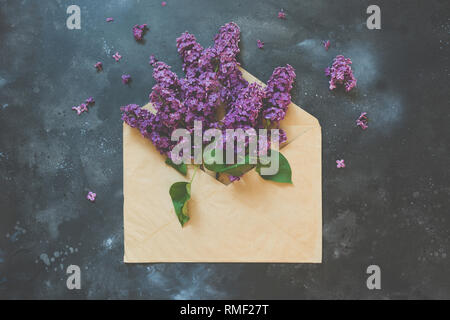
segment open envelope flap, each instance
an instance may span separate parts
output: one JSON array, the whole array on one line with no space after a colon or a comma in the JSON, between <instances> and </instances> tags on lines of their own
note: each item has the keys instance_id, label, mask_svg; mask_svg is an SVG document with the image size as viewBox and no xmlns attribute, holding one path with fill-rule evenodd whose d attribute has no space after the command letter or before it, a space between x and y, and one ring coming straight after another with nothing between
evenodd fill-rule
<instances>
[{"instance_id":1,"label":"open envelope flap","mask_svg":"<svg viewBox=\"0 0 450 320\"><path fill-rule=\"evenodd\" d=\"M188 180L172 168L164 164L164 159L157 151L150 141L141 137L139 131L124 125L124 199L125 261L133 263L144 262L321 262L322 251L321 190L321 129L316 119L298 107L291 106L286 117L284 127L291 142L282 149L292 168L293 185L281 184L264 180L253 170L245 174L240 181L227 186L214 179L206 173L199 170L192 186L192 198L188 204L191 220L182 228L177 221L168 191L172 182ZM249 74L243 73L249 81ZM192 175L191 168L188 176Z\"/></svg>"}]
</instances>

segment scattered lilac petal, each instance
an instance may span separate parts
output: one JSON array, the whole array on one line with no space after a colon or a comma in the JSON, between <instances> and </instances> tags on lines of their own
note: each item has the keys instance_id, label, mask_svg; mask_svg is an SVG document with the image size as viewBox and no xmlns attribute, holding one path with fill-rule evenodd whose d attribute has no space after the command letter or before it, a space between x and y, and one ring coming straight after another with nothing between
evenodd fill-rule
<instances>
[{"instance_id":1,"label":"scattered lilac petal","mask_svg":"<svg viewBox=\"0 0 450 320\"><path fill-rule=\"evenodd\" d=\"M337 168L344 168L346 167L345 163L343 159L339 160L336 160L337 166Z\"/></svg>"},{"instance_id":2,"label":"scattered lilac petal","mask_svg":"<svg viewBox=\"0 0 450 320\"><path fill-rule=\"evenodd\" d=\"M356 121L356 125L360 127L362 128L360 129L366 130L368 128L368 124L369 120L366 112L363 112Z\"/></svg>"},{"instance_id":3,"label":"scattered lilac petal","mask_svg":"<svg viewBox=\"0 0 450 320\"><path fill-rule=\"evenodd\" d=\"M131 76L127 74L125 74L121 76L122 80L122 81L124 84L128 84L130 82L131 78Z\"/></svg>"},{"instance_id":4,"label":"scattered lilac petal","mask_svg":"<svg viewBox=\"0 0 450 320\"><path fill-rule=\"evenodd\" d=\"M106 17L106 22L111 22L115 20L111 17L107 18Z\"/></svg>"},{"instance_id":5,"label":"scattered lilac petal","mask_svg":"<svg viewBox=\"0 0 450 320\"><path fill-rule=\"evenodd\" d=\"M283 10L282 8L278 13L278 18L281 19L285 19L286 17L286 15L284 11Z\"/></svg>"},{"instance_id":6,"label":"scattered lilac petal","mask_svg":"<svg viewBox=\"0 0 450 320\"><path fill-rule=\"evenodd\" d=\"M75 110L77 113L77 115L81 115L83 112L87 112L88 110L87 105L84 103L80 104L82 105L72 107L72 110Z\"/></svg>"},{"instance_id":7,"label":"scattered lilac petal","mask_svg":"<svg viewBox=\"0 0 450 320\"><path fill-rule=\"evenodd\" d=\"M328 40L324 41L323 40L323 45L326 50L327 52L330 46L330 41Z\"/></svg>"},{"instance_id":8,"label":"scattered lilac petal","mask_svg":"<svg viewBox=\"0 0 450 320\"><path fill-rule=\"evenodd\" d=\"M237 176L228 175L230 176L228 176L230 181L230 182L239 181L241 177Z\"/></svg>"},{"instance_id":9,"label":"scattered lilac petal","mask_svg":"<svg viewBox=\"0 0 450 320\"><path fill-rule=\"evenodd\" d=\"M75 110L77 113L77 115L81 115L84 112L88 112L88 106L94 104L95 102L93 98L91 97L90 97L85 100L85 103L83 103L78 106L76 106L72 107L72 110Z\"/></svg>"},{"instance_id":10,"label":"scattered lilac petal","mask_svg":"<svg viewBox=\"0 0 450 320\"><path fill-rule=\"evenodd\" d=\"M114 58L116 62L120 62L119 61L122 57L117 51L112 57Z\"/></svg>"},{"instance_id":11,"label":"scattered lilac petal","mask_svg":"<svg viewBox=\"0 0 450 320\"><path fill-rule=\"evenodd\" d=\"M98 70L96 71L101 71L103 70L103 66L102 62L98 62L93 66Z\"/></svg>"},{"instance_id":12,"label":"scattered lilac petal","mask_svg":"<svg viewBox=\"0 0 450 320\"><path fill-rule=\"evenodd\" d=\"M257 45L259 49L263 49L264 45L264 42L260 41L262 40L257 40Z\"/></svg>"},{"instance_id":13,"label":"scattered lilac petal","mask_svg":"<svg viewBox=\"0 0 450 320\"><path fill-rule=\"evenodd\" d=\"M161 6L164 7L168 4L166 3L168 2L164 1L162 3L161 1Z\"/></svg>"},{"instance_id":14,"label":"scattered lilac petal","mask_svg":"<svg viewBox=\"0 0 450 320\"><path fill-rule=\"evenodd\" d=\"M89 201L94 202L96 199L97 194L91 191L89 191L86 197Z\"/></svg>"}]
</instances>

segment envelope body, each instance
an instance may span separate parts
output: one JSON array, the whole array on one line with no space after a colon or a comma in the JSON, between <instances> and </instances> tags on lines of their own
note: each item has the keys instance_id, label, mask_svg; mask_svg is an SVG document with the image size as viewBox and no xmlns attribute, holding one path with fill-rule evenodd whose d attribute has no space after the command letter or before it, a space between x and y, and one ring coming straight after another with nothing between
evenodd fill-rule
<instances>
[{"instance_id":1,"label":"envelope body","mask_svg":"<svg viewBox=\"0 0 450 320\"><path fill-rule=\"evenodd\" d=\"M124 263L184 262L243 262L320 263L322 259L322 199L321 176L321 129L317 119L292 103L281 126L287 133L288 141L281 151L291 165L293 185L263 180L254 169L244 174L241 180L225 185L199 169L191 186L191 199L188 203L190 221L182 228L177 219L169 193L170 186L176 181L188 181L192 175L193 169L189 169L188 176L184 177L174 169L164 163L164 159L148 139L143 138L137 130L123 125L124 196ZM261 82L242 69L244 77L250 82Z\"/></svg>"}]
</instances>

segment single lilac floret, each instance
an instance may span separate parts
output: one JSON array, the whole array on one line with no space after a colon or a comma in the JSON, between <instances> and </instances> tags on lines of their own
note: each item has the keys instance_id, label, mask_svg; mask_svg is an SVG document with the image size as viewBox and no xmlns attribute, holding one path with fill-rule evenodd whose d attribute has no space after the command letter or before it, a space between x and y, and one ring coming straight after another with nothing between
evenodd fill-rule
<instances>
[{"instance_id":1,"label":"single lilac floret","mask_svg":"<svg viewBox=\"0 0 450 320\"><path fill-rule=\"evenodd\" d=\"M127 74L125 74L121 76L122 80L122 81L124 84L128 84L130 82L131 78L131 76Z\"/></svg>"},{"instance_id":2,"label":"single lilac floret","mask_svg":"<svg viewBox=\"0 0 450 320\"><path fill-rule=\"evenodd\" d=\"M93 97L90 97L86 99L85 102L88 106L96 103L95 102L95 101Z\"/></svg>"},{"instance_id":3,"label":"single lilac floret","mask_svg":"<svg viewBox=\"0 0 450 320\"><path fill-rule=\"evenodd\" d=\"M103 66L102 62L98 62L93 66L98 70L96 71L101 71L103 70Z\"/></svg>"},{"instance_id":4,"label":"single lilac floret","mask_svg":"<svg viewBox=\"0 0 450 320\"><path fill-rule=\"evenodd\" d=\"M97 194L91 191L89 191L86 197L89 201L94 202L96 199Z\"/></svg>"},{"instance_id":5,"label":"single lilac floret","mask_svg":"<svg viewBox=\"0 0 450 320\"><path fill-rule=\"evenodd\" d=\"M343 159L339 160L336 160L337 166L337 168L344 168L346 167L345 163Z\"/></svg>"},{"instance_id":6,"label":"single lilac floret","mask_svg":"<svg viewBox=\"0 0 450 320\"><path fill-rule=\"evenodd\" d=\"M257 45L259 49L263 49L264 45L264 42L260 41L262 40L257 40Z\"/></svg>"},{"instance_id":7,"label":"single lilac floret","mask_svg":"<svg viewBox=\"0 0 450 320\"><path fill-rule=\"evenodd\" d=\"M112 57L114 58L117 63L122 57L117 51Z\"/></svg>"}]
</instances>

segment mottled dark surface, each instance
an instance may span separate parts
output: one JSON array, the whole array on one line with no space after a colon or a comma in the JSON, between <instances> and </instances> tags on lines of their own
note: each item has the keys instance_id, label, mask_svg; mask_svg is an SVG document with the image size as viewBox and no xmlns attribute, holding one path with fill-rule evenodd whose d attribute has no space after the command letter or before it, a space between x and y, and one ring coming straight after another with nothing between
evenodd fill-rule
<instances>
[{"instance_id":1,"label":"mottled dark surface","mask_svg":"<svg viewBox=\"0 0 450 320\"><path fill-rule=\"evenodd\" d=\"M158 1L26 1L0 0L0 298L7 298L315 298L450 298L449 137L449 61L450 1L376 1L382 12L382 30L368 30L365 24L368 1L210 1L169 0L164 9ZM208 46L219 27L233 20L241 27L242 35L240 60L245 68L262 80L267 80L274 67L288 63L295 67L298 75L293 101L319 119L323 129L323 262L319 265L297 264L164 264L126 265L122 262L123 250L122 128L119 107L129 103L145 104L153 83L148 58L151 53L166 61L181 75L181 62L176 52L175 38L186 30L194 33L202 44ZM359 87L349 94L329 91L323 70L338 53L352 58ZM380 265L382 272L382 290L369 291L366 287L366 267L371 264ZM82 291L68 291L65 269L71 263L82 268ZM66 7L75 3L81 6L82 30L66 29ZM142 45L135 42L130 28L136 23L147 23L150 28ZM93 95L97 104L79 118L71 108L88 97ZM369 113L371 127L365 132L355 126L355 120L363 110ZM84 198L89 189L98 193L98 199L94 205ZM130 73L134 81L128 86L122 85L120 75ZM104 71L98 74L92 66L98 61L104 61ZM118 64L110 57L117 50L124 58ZM346 169L337 169L335 159L346 160ZM276 18L279 8L285 8L287 20ZM330 39L331 46L328 52L320 45L323 39ZM266 42L263 51L257 48L256 39ZM105 17L113 17L116 21L106 24Z\"/></svg>"}]
</instances>

